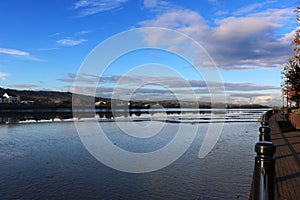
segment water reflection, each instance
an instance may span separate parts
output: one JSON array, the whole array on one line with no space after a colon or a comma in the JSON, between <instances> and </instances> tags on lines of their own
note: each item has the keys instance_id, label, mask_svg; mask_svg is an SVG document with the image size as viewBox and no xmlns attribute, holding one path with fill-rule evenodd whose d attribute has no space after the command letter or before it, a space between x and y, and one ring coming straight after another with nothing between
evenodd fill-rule
<instances>
[{"instance_id":1,"label":"water reflection","mask_svg":"<svg viewBox=\"0 0 300 200\"><path fill-rule=\"evenodd\" d=\"M73 117L72 113L50 113L44 112L46 113L32 112L24 112L20 113L1 113L0 116L0 123L3 124L12 124L16 123L32 121L31 122L49 121L61 120L61 121L69 119L72 119Z\"/></svg>"},{"instance_id":2,"label":"water reflection","mask_svg":"<svg viewBox=\"0 0 300 200\"><path fill-rule=\"evenodd\" d=\"M133 121L140 120L146 121L151 120L155 120L160 121L163 119L159 117L163 114L167 114L168 118L163 120L171 123L202 123L222 121L229 122L238 122L240 121L247 122L255 120L255 122L266 109L182 109L168 108L166 109L119 109L114 110L102 109L97 109L95 113L88 111L83 110L80 114L73 115L72 110L63 109L58 112L38 111L39 112L34 111L10 112L4 112L0 113L0 124L12 124L26 122L45 122L81 120L87 118L97 118L101 121L111 121L117 119L129 120Z\"/></svg>"}]
</instances>

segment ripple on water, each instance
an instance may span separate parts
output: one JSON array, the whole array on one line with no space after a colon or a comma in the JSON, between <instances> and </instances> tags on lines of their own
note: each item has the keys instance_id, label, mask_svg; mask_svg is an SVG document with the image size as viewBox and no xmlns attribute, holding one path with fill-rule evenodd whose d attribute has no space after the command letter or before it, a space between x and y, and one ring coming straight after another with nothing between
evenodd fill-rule
<instances>
[{"instance_id":1,"label":"ripple on water","mask_svg":"<svg viewBox=\"0 0 300 200\"><path fill-rule=\"evenodd\" d=\"M93 158L83 146L72 123L38 123L24 124L6 127L6 136L0 139L0 199L59 199L63 198L72 199L154 199L246 199L249 191L254 162L254 145L258 138L258 123L251 122L243 123L226 123L218 142L211 153L202 159L197 158L198 153L206 132L208 124L201 124L195 139L191 146L183 156L169 166L158 171L142 174L132 174L120 172L107 167ZM178 124L167 124L164 133L150 139L137 141L122 133L112 121L100 124L110 132L110 138L123 148L139 152L146 152L164 146L173 136L172 132L177 129Z\"/></svg>"}]
</instances>

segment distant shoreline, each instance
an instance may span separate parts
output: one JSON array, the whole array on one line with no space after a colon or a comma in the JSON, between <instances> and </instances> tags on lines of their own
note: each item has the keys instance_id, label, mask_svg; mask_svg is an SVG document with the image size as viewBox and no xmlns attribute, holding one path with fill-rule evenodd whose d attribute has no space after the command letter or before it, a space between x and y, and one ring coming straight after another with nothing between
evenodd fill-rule
<instances>
[{"instance_id":1,"label":"distant shoreline","mask_svg":"<svg viewBox=\"0 0 300 200\"><path fill-rule=\"evenodd\" d=\"M242 108L238 109L232 108L223 109L219 108L215 109L207 108L200 108L196 109L190 108L170 108L162 109L164 108L151 109L147 108L137 109L119 109L115 110L107 109L85 109L77 110L73 113L71 108L65 109L61 108L56 110L44 109L38 109L12 110L5 112L0 112L0 124L13 124L26 121L33 121L37 122L43 120L47 120L52 122L56 120L80 120L86 118L97 118L101 122L111 122L116 118L125 120L126 121L136 121L136 122L153 120L156 121L160 121L170 123L220 123L217 119L221 119L223 115L226 122L253 122L253 120L245 120L245 117L234 117L231 115L237 115L242 112L248 112L252 115L270 110L269 108ZM189 116L190 120L187 120L185 116ZM171 115L166 118L165 119L166 115ZM257 116L256 122L260 116ZM225 115L231 112L232 114ZM212 119L216 120L218 121L212 121Z\"/></svg>"},{"instance_id":2,"label":"distant shoreline","mask_svg":"<svg viewBox=\"0 0 300 200\"><path fill-rule=\"evenodd\" d=\"M63 104L59 105L43 104L45 105L29 104L0 104L0 113L7 112L27 112L25 111L32 112L73 112L72 109L72 105L69 104L65 105ZM235 104L225 106L225 105L212 106L202 105L200 104L198 108L201 109L268 109L272 107L255 104L251 105L252 104L246 105L233 105ZM146 106L148 107L138 106L120 106L122 107L118 107L114 108L114 112L116 110L140 110L142 109L147 110L152 109L156 109L154 105L154 107ZM100 111L107 112L112 112L112 110L111 106L96 106L94 107L97 111L102 112ZM174 109L178 110L183 109L193 109L196 107L187 107L171 106L169 107L164 107L164 109ZM87 109L91 109L91 107L82 105L83 106L76 106L78 109L82 110Z\"/></svg>"}]
</instances>

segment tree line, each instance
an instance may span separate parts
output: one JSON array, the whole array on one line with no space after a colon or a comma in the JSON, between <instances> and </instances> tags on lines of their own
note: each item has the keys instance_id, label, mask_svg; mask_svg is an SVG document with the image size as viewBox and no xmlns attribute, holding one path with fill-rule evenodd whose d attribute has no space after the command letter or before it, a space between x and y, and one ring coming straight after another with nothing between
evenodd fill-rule
<instances>
[{"instance_id":1,"label":"tree line","mask_svg":"<svg viewBox=\"0 0 300 200\"><path fill-rule=\"evenodd\" d=\"M300 29L298 26L295 31L294 38L292 42L292 44L294 47L294 52L292 56L290 57L288 61L284 66L282 73L282 91L286 98L287 104L293 105L297 107L299 107L300 103ZM296 8L294 11L296 15L296 20L295 18L296 23L300 23L300 9L299 2L296 3Z\"/></svg>"}]
</instances>

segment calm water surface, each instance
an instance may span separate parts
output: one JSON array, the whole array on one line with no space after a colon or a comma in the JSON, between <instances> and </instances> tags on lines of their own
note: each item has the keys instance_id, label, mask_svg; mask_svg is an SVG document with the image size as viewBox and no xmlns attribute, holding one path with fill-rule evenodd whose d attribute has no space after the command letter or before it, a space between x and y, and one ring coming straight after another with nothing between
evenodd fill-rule
<instances>
[{"instance_id":1,"label":"calm water surface","mask_svg":"<svg viewBox=\"0 0 300 200\"><path fill-rule=\"evenodd\" d=\"M254 144L258 141L259 116L265 111L261 110L255 111L244 110L231 113L221 113L208 117L204 115L186 114L167 116L177 122L181 120L184 126L193 126L198 119L200 123L203 118L216 119L224 118L228 119L224 126L222 133L214 149L203 160L197 157L209 123L201 123L195 139L190 147L183 156L169 166L154 172L138 174L134 174L117 171L106 166L95 159L84 147L77 133L73 122L62 122L28 123L8 124L0 126L0 199L247 199L250 187L254 162ZM174 133L178 129L179 123L166 123L163 132L141 144L121 131L113 120L100 120L101 126L113 142L122 148L138 152L147 152L163 146L174 137ZM138 122L141 126L146 125L149 115L143 115L139 117L145 119ZM244 121L233 122L234 119L244 119ZM155 123L162 123L157 116ZM131 123L125 119L123 123Z\"/></svg>"}]
</instances>

